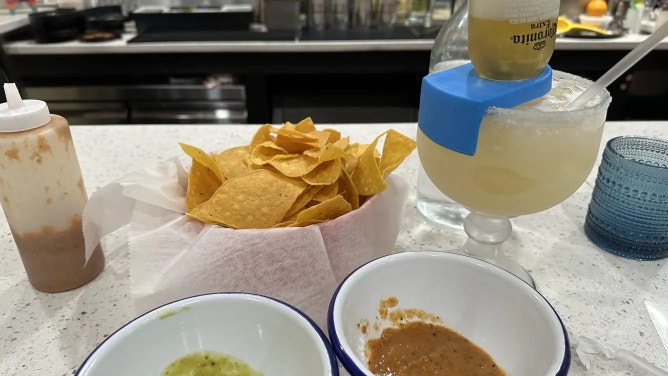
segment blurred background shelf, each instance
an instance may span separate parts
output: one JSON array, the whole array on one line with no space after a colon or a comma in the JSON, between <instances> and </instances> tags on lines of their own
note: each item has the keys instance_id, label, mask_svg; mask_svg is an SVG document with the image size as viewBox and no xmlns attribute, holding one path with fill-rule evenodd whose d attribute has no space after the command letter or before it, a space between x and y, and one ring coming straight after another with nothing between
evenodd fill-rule
<instances>
[{"instance_id":1,"label":"blurred background shelf","mask_svg":"<svg viewBox=\"0 0 668 376\"><path fill-rule=\"evenodd\" d=\"M247 30L201 30L191 33L160 30L138 34L130 21L119 39L96 43L70 42L38 44L31 40L28 27L19 25L3 34L2 65L9 76L26 94L46 100L74 119L73 123L89 124L116 122L156 122L180 124L203 121L223 124L231 122L274 123L311 116L318 122L416 122L421 80L428 71L431 46L438 27L410 27L398 25L390 29L286 29L263 32ZM613 97L607 120L668 120L668 39L609 87ZM596 80L646 36L630 34L611 39L558 38L555 51L549 64L554 68ZM238 94L235 98L210 99L207 95L217 90L230 90ZM202 97L191 98L183 94L196 87Z\"/></svg>"}]
</instances>

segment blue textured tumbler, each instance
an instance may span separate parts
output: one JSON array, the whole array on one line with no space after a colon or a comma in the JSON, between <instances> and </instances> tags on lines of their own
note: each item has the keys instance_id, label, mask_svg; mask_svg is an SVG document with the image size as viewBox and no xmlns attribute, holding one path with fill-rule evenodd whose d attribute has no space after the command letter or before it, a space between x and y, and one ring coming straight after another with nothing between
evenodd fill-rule
<instances>
[{"instance_id":1,"label":"blue textured tumbler","mask_svg":"<svg viewBox=\"0 0 668 376\"><path fill-rule=\"evenodd\" d=\"M611 253L628 258L639 260L652 260L668 257L668 141L646 137L622 136L610 140L605 147L584 226L585 232L589 239L600 248Z\"/></svg>"}]
</instances>

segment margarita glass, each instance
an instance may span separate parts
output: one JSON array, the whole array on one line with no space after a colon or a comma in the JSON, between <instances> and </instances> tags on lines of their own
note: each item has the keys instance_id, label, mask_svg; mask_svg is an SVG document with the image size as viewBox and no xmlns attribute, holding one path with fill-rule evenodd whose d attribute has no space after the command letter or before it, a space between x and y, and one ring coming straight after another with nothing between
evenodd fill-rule
<instances>
[{"instance_id":1,"label":"margarita glass","mask_svg":"<svg viewBox=\"0 0 668 376\"><path fill-rule=\"evenodd\" d=\"M466 155L441 146L418 129L417 138L419 156L425 171L434 184L445 194L471 211L464 224L468 239L462 248L455 250L495 264L509 271L533 286L533 281L528 272L517 263L504 255L501 245L510 236L512 229L509 218L543 211L560 203L573 194L585 180L594 165L600 144L603 127L611 97L605 90L579 109L565 110L567 106L593 83L583 78L554 70L551 90L544 96L510 109L492 107L487 110L480 126L475 155ZM457 120L443 119L444 122Z\"/></svg>"}]
</instances>

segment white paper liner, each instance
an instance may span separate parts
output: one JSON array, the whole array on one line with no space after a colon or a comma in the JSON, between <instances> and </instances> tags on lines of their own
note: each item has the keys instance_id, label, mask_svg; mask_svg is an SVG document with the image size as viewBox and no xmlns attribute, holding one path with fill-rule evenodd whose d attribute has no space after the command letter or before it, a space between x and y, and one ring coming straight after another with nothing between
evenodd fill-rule
<instances>
[{"instance_id":1,"label":"white paper liner","mask_svg":"<svg viewBox=\"0 0 668 376\"><path fill-rule=\"evenodd\" d=\"M402 219L408 193L408 183L402 178L391 175L387 180L388 186L384 191L368 200L362 207L332 221L306 227L250 230L236 230L204 224L186 217L184 201L189 159L173 158L153 167L132 173L101 188L92 195L85 209L83 217L87 259L102 237L127 225L131 295L137 315L165 303L197 294L225 291L236 291L262 294L287 302L302 310L324 328L329 300L339 282L357 267L373 259L394 252L394 246Z\"/></svg>"}]
</instances>

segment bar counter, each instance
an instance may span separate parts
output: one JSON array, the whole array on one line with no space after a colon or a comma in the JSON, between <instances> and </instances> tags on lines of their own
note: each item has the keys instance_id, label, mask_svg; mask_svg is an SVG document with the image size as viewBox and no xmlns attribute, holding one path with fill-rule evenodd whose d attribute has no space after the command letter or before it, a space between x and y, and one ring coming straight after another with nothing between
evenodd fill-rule
<instances>
[{"instance_id":1,"label":"bar counter","mask_svg":"<svg viewBox=\"0 0 668 376\"><path fill-rule=\"evenodd\" d=\"M215 41L127 43L137 35L133 33L124 33L121 39L95 43L84 43L79 41L45 44L39 44L31 40L10 42L5 45L6 53L13 55L86 54L131 54L154 53L215 53L219 52L234 53L271 53L286 52L293 53L318 52L392 51L430 51L433 44L433 39L389 39L367 40L329 40L317 41L309 40L279 41ZM555 46L555 50L574 51L597 51L601 50L630 51L648 35L626 34L616 38L576 38L563 36L558 38ZM668 37L655 48L659 50L668 50Z\"/></svg>"},{"instance_id":2,"label":"bar counter","mask_svg":"<svg viewBox=\"0 0 668 376\"><path fill-rule=\"evenodd\" d=\"M513 219L513 236L504 246L507 254L529 270L536 282L538 290L552 303L568 330L572 346L571 375L620 375L627 371L615 362L597 362L587 371L575 352L578 336L584 336L632 351L668 371L668 357L643 302L648 301L664 304L668 301L668 262L664 260L642 262L621 258L602 251L588 241L582 228L596 173L596 166L580 189L562 204L543 212ZM91 351L106 337L141 312L133 312L128 280L129 260L122 229L104 239L107 261L106 269L96 280L81 288L64 293L48 294L35 291L28 282L6 221L3 214L0 223L0 366L3 375L71 375ZM128 125L123 126L73 126L72 131L88 194L129 172L181 154L178 142L186 142L210 151L248 143L257 126L251 125L186 125ZM465 238L463 230L438 229L420 219L415 207L416 170L420 163L416 151L394 172L407 179L411 188L405 215L394 251L447 250L461 245ZM356 142L367 142L390 127L412 137L417 129L414 123L316 125L336 128ZM607 122L602 143L615 135L638 134L668 138L668 122Z\"/></svg>"},{"instance_id":3,"label":"bar counter","mask_svg":"<svg viewBox=\"0 0 668 376\"><path fill-rule=\"evenodd\" d=\"M131 103L133 99L116 92L147 85L164 85L159 95L166 98L190 98L179 93L184 82L199 84L209 77L224 74L245 90L247 118L232 121L255 123L280 121L284 114L297 117L316 116L326 122L415 122L421 80L428 72L436 28L419 31L399 25L391 30L302 31L298 38L279 30L272 31L281 37L273 40L270 31L265 34L257 32L246 41L241 34L219 35L215 32L145 32L138 35L133 22L128 22L121 39L91 43L76 40L57 43L39 44L20 30L5 36L0 56L0 64L12 81L28 93L31 89L61 91L44 100L62 102L67 112L89 107L90 102L99 102L117 112L107 119L83 121L76 124L172 122L168 119L136 119L130 113L143 105ZM668 120L661 104L665 102L665 67L668 63L668 37L657 47L608 87L615 98L608 115L609 120ZM550 63L552 68L596 80L648 36L626 34L615 38L579 38L559 36ZM91 87L97 95L81 98L78 90L83 87ZM218 122L215 118L202 117L198 122ZM142 97L140 101L151 101L151 97ZM72 98L62 92L76 93ZM145 40L136 44L137 38Z\"/></svg>"}]
</instances>

